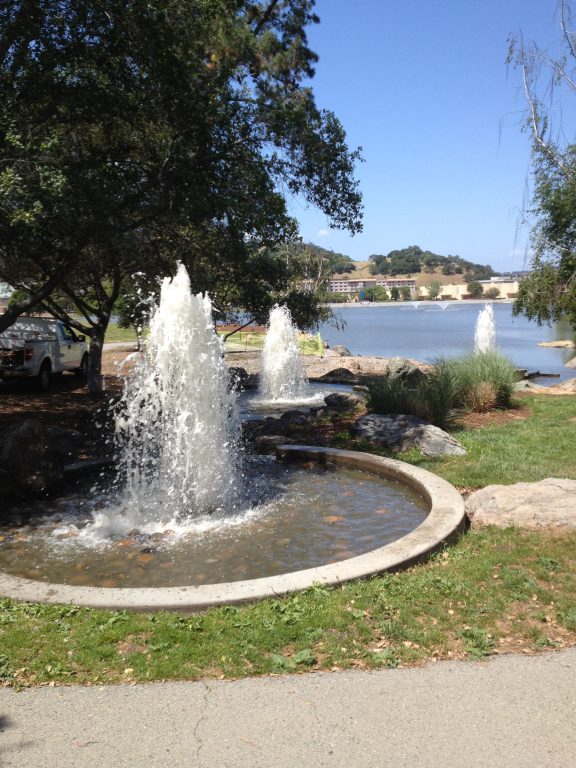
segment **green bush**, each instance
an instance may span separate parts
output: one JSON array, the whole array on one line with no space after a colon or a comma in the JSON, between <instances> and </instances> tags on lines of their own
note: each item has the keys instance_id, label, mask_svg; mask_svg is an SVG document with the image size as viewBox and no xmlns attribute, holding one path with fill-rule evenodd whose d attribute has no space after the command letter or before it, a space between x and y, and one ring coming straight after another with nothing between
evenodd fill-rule
<instances>
[{"instance_id":1,"label":"green bush","mask_svg":"<svg viewBox=\"0 0 576 768\"><path fill-rule=\"evenodd\" d=\"M505 408L510 406L517 376L514 364L497 352L491 351L457 358L440 358L435 361L432 372L416 383L407 381L401 377L390 377L380 380L373 380L368 383L369 397L369 408L373 413L388 414L409 414L417 416L441 428L446 428L456 408L466 408L476 412L484 412L498 407Z\"/></svg>"},{"instance_id":2,"label":"green bush","mask_svg":"<svg viewBox=\"0 0 576 768\"><path fill-rule=\"evenodd\" d=\"M442 358L435 361L435 371L442 370L446 376L452 379L454 396L453 407L464 407L476 412L484 412L496 407L505 408L510 406L515 384L517 379L516 369L513 363L497 351L491 351L480 353L473 353L457 358Z\"/></svg>"},{"instance_id":3,"label":"green bush","mask_svg":"<svg viewBox=\"0 0 576 768\"><path fill-rule=\"evenodd\" d=\"M411 414L423 419L441 428L446 428L451 416L453 397L453 385L451 377L441 368L435 368L433 372L415 384L400 377L390 377L380 380L373 380L368 383L369 397L369 410L376 413L385 414Z\"/></svg>"}]
</instances>

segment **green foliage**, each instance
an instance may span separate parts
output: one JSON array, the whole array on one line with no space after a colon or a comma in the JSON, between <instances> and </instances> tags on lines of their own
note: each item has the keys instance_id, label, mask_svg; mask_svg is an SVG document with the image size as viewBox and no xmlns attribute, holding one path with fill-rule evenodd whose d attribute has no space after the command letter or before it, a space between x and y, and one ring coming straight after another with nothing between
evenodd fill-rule
<instances>
[{"instance_id":1,"label":"green foliage","mask_svg":"<svg viewBox=\"0 0 576 768\"><path fill-rule=\"evenodd\" d=\"M476 299L480 298L483 294L483 287L481 283L477 281L468 282L467 289L468 294L471 298Z\"/></svg>"},{"instance_id":2,"label":"green foliage","mask_svg":"<svg viewBox=\"0 0 576 768\"><path fill-rule=\"evenodd\" d=\"M368 385L369 393L369 409L373 412L383 414L409 414L414 415L444 429L448 427L453 416L453 408L462 407L475 411L484 411L498 407L509 408L516 379L515 367L511 362L495 351L456 358L443 358L436 361L431 372L415 382L402 377L389 377L370 381Z\"/></svg>"},{"instance_id":3,"label":"green foliage","mask_svg":"<svg viewBox=\"0 0 576 768\"><path fill-rule=\"evenodd\" d=\"M400 292L398 287L397 286L393 286L390 290L390 299L393 301L398 301L400 297Z\"/></svg>"},{"instance_id":4,"label":"green foliage","mask_svg":"<svg viewBox=\"0 0 576 768\"><path fill-rule=\"evenodd\" d=\"M361 201L353 171L360 152L347 149L344 130L333 113L318 108L308 84L317 58L307 45L306 27L317 22L312 0L284 0L272 3L218 0L182 0L121 4L105 0L38 0L30 14L24 0L16 0L0 12L0 87L5 97L0 115L0 152L5 160L0 171L0 278L31 295L40 295L48 309L92 338L91 368L99 368L98 349L116 302L130 275L141 270L151 277L173 274L177 258L186 263L194 291L207 290L225 311L235 305L262 315L279 295L290 294L296 304L295 272L272 251L279 243L294 240L298 231L282 193L303 197L324 212L333 227L358 232L361 227ZM56 287L77 305L71 319L53 291ZM301 313L310 315L311 303L300 300Z\"/></svg>"},{"instance_id":5,"label":"green foliage","mask_svg":"<svg viewBox=\"0 0 576 768\"><path fill-rule=\"evenodd\" d=\"M433 280L430 284L426 286L428 293L428 299L434 300L439 297L442 289L442 285L438 280Z\"/></svg>"},{"instance_id":6,"label":"green foliage","mask_svg":"<svg viewBox=\"0 0 576 768\"><path fill-rule=\"evenodd\" d=\"M505 408L510 406L517 378L516 367L512 362L498 352L494 350L480 353L474 353L454 358L439 358L434 362L435 370L452 381L454 407L464 407L474 411L486 411L496 407Z\"/></svg>"},{"instance_id":7,"label":"green foliage","mask_svg":"<svg viewBox=\"0 0 576 768\"><path fill-rule=\"evenodd\" d=\"M392 251L386 255L373 254L369 258L371 262L370 268L371 274L389 274L393 275L418 273L422 271L432 273L440 266L444 275L460 274L466 269L470 280L488 279L496 274L489 265L481 265L470 262L458 256L443 256L427 251L423 251L419 246L415 245L402 249Z\"/></svg>"},{"instance_id":8,"label":"green foliage","mask_svg":"<svg viewBox=\"0 0 576 768\"><path fill-rule=\"evenodd\" d=\"M388 300L389 298L388 292L384 286L376 286L373 288L369 288L364 291L364 298L369 301L383 302Z\"/></svg>"},{"instance_id":9,"label":"green foliage","mask_svg":"<svg viewBox=\"0 0 576 768\"><path fill-rule=\"evenodd\" d=\"M483 291L483 296L489 299L493 300L497 299L500 295L500 292L498 288L494 286Z\"/></svg>"},{"instance_id":10,"label":"green foliage","mask_svg":"<svg viewBox=\"0 0 576 768\"><path fill-rule=\"evenodd\" d=\"M511 41L508 60L520 69L524 91L528 101L526 125L531 137L532 150L533 192L531 213L535 221L531 232L532 250L531 273L522 279L513 310L515 314L521 314L541 324L554 322L565 316L576 330L576 146L569 132L554 131L555 122L561 124L561 117L572 106L561 102L574 99L574 79L576 75L576 52L572 42L574 37L572 4L567 0L559 4L562 49L559 55L548 54L535 43L525 43L521 36Z\"/></svg>"},{"instance_id":11,"label":"green foliage","mask_svg":"<svg viewBox=\"0 0 576 768\"><path fill-rule=\"evenodd\" d=\"M440 366L430 374L422 378L415 383L404 378L391 376L382 379L372 380L368 383L369 400L368 405L370 411L381 414L408 414L416 416L444 429L448 426L451 416L451 410L453 406L453 384L451 376Z\"/></svg>"}]
</instances>

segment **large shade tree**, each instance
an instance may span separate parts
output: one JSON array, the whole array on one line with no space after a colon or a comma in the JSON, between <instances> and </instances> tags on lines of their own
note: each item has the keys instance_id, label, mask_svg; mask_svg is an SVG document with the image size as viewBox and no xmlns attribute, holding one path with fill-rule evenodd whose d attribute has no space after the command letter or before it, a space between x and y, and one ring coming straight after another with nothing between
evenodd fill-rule
<instances>
[{"instance_id":1,"label":"large shade tree","mask_svg":"<svg viewBox=\"0 0 576 768\"><path fill-rule=\"evenodd\" d=\"M533 191L531 212L533 223L531 234L532 254L530 260L531 272L522 279L514 306L514 314L523 314L539 323L550 323L566 316L576 330L576 138L574 125L562 121L562 116L570 115L575 105L567 105L566 100L572 101L576 95L576 35L571 4L562 0L558 6L562 46L563 50L556 57L545 51L535 43L525 43L520 36L511 41L510 58L517 66L520 72L528 105L526 125L530 135L532 148Z\"/></svg>"},{"instance_id":2,"label":"large shade tree","mask_svg":"<svg viewBox=\"0 0 576 768\"><path fill-rule=\"evenodd\" d=\"M306 26L319 21L313 12L314 0L157 0L16 0L0 7L0 233L0 278L25 293L8 315L0 317L0 331L22 310L38 301L92 339L88 390L97 395L101 387L100 367L104 335L119 294L134 272L161 275L173 273L177 258L187 264L194 290L209 290L224 309L236 302L258 312L276 296L296 294L296 272L273 248L296 237L297 225L287 212L286 195L302 196L326 213L332 226L358 232L361 226L361 202L353 169L359 153L348 149L343 128L333 113L318 109L308 83L317 57L307 46ZM307 317L315 315L312 301Z\"/></svg>"}]
</instances>

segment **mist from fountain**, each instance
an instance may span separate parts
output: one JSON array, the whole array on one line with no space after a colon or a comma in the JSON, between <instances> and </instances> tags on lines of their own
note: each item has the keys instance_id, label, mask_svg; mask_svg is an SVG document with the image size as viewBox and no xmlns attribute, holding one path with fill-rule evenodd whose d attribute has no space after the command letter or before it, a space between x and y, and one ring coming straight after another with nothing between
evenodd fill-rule
<instances>
[{"instance_id":1,"label":"mist from fountain","mask_svg":"<svg viewBox=\"0 0 576 768\"><path fill-rule=\"evenodd\" d=\"M159 304L152 314L146 348L126 382L116 417L115 439L119 455L119 475L123 482L121 526L126 529L150 530L176 527L179 521L230 509L238 490L237 461L240 425L235 395L230 389L220 341L214 330L211 302L207 295L191 295L189 276L181 264L174 278L163 280ZM110 524L109 520L96 520L95 524Z\"/></svg>"},{"instance_id":2,"label":"mist from fountain","mask_svg":"<svg viewBox=\"0 0 576 768\"><path fill-rule=\"evenodd\" d=\"M292 320L290 310L285 306L276 306L270 311L269 324L262 354L262 371L260 391L262 399L266 401L293 401L301 399L306 396L307 382L304 367L301 360L298 345L298 331Z\"/></svg>"},{"instance_id":3,"label":"mist from fountain","mask_svg":"<svg viewBox=\"0 0 576 768\"><path fill-rule=\"evenodd\" d=\"M476 354L481 354L487 352L496 348L496 336L494 315L492 305L487 304L479 313L476 323L475 329L474 350Z\"/></svg>"}]
</instances>

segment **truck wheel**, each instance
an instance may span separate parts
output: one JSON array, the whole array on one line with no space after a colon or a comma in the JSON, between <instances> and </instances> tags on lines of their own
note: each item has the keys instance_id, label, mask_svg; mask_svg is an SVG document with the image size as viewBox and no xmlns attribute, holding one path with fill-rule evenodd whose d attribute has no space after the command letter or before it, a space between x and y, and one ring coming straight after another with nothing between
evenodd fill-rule
<instances>
[{"instance_id":1,"label":"truck wheel","mask_svg":"<svg viewBox=\"0 0 576 768\"><path fill-rule=\"evenodd\" d=\"M79 368L77 368L75 372L77 376L84 379L87 377L88 367L88 355L86 352L82 357L81 362Z\"/></svg>"},{"instance_id":2,"label":"truck wheel","mask_svg":"<svg viewBox=\"0 0 576 768\"><path fill-rule=\"evenodd\" d=\"M50 388L51 378L51 365L49 360L46 360L42 363L37 379L38 388L43 392L48 392Z\"/></svg>"}]
</instances>

